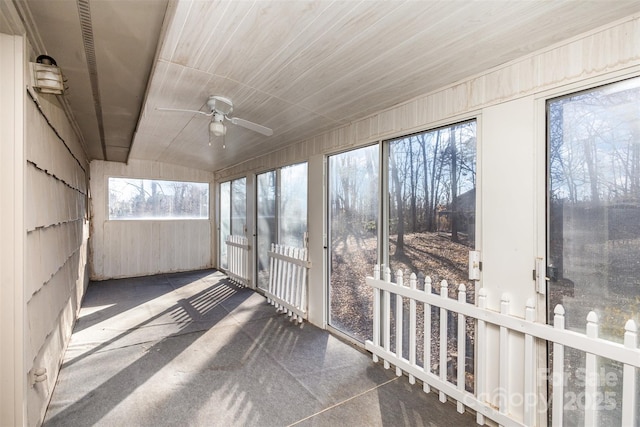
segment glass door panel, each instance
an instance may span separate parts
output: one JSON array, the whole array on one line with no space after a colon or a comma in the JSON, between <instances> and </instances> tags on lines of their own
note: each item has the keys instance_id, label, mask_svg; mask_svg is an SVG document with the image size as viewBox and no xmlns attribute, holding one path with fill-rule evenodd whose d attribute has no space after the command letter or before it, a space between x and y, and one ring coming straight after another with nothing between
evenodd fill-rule
<instances>
[{"instance_id":1,"label":"glass door panel","mask_svg":"<svg viewBox=\"0 0 640 427\"><path fill-rule=\"evenodd\" d=\"M394 282L397 270L402 270L406 280L412 272L418 275L418 287L424 290L424 274L431 276L433 292L439 294L441 280L448 280L450 298L457 298L457 285L465 283L468 301L475 302L474 283L468 279L468 265L469 251L475 249L476 214L476 122L473 120L388 141L388 169L387 182L389 194L388 219L387 265L391 268ZM467 324L465 376L468 390L473 392L474 348L475 324L470 318ZM431 312L433 330L428 332L432 338L431 359L436 367L432 372L438 374L439 347L438 310ZM448 320L449 329L448 338L451 348L455 348L457 340L457 319L455 314L451 314ZM424 328L417 328L417 362L422 366L424 338ZM449 380L456 382L457 358L451 358ZM423 307L419 305L417 315L419 320L424 317ZM391 333L395 335L395 324L392 320ZM408 348L403 348L404 355L408 358Z\"/></svg>"},{"instance_id":2,"label":"glass door panel","mask_svg":"<svg viewBox=\"0 0 640 427\"><path fill-rule=\"evenodd\" d=\"M377 235L379 195L379 147L375 145L331 156L328 158L329 178L328 194L329 212L329 325L360 341L364 341L372 338L372 308L373 292L366 284L365 277L372 274L374 266L378 259L378 240Z\"/></svg>"},{"instance_id":3,"label":"glass door panel","mask_svg":"<svg viewBox=\"0 0 640 427\"><path fill-rule=\"evenodd\" d=\"M271 244L277 242L276 183L276 171L270 171L257 176L257 213L256 260L257 282L258 288L267 289L269 277L269 262L268 251L270 250Z\"/></svg>"},{"instance_id":4,"label":"glass door panel","mask_svg":"<svg viewBox=\"0 0 640 427\"><path fill-rule=\"evenodd\" d=\"M219 257L220 267L225 269L228 267L227 262L227 252L226 241L228 236L231 232L231 182L224 182L220 184L220 212L219 235Z\"/></svg>"},{"instance_id":5,"label":"glass door panel","mask_svg":"<svg viewBox=\"0 0 640 427\"><path fill-rule=\"evenodd\" d=\"M305 246L304 238L307 230L307 162L285 167L280 170L280 232L279 239L281 244L294 247L301 248Z\"/></svg>"},{"instance_id":6,"label":"glass door panel","mask_svg":"<svg viewBox=\"0 0 640 427\"><path fill-rule=\"evenodd\" d=\"M246 178L243 178L232 181L231 197L232 207L231 231L233 235L244 236L246 227Z\"/></svg>"},{"instance_id":7,"label":"glass door panel","mask_svg":"<svg viewBox=\"0 0 640 427\"><path fill-rule=\"evenodd\" d=\"M599 317L601 337L622 343L625 322L629 319L640 320L640 184L640 79L634 79L547 101L548 160L548 235L547 252L548 272L547 304L549 324L553 322L553 310L559 303L565 308L565 322L568 329L585 333L587 313L594 310ZM565 349L565 395L564 418L566 425L584 425L584 354ZM599 378L604 378L598 389L598 402L603 401L598 415L600 425L621 425L622 369L619 363L605 359L599 361Z\"/></svg>"}]
</instances>

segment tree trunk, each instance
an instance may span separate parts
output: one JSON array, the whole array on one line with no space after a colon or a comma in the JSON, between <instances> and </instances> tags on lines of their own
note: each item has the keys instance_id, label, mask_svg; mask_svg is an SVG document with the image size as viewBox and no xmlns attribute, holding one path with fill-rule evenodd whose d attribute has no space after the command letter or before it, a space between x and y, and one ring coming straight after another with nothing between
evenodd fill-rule
<instances>
[{"instance_id":1,"label":"tree trunk","mask_svg":"<svg viewBox=\"0 0 640 427\"><path fill-rule=\"evenodd\" d=\"M459 242L458 231L458 192L457 159L456 128L451 129L450 147L451 161L451 197L452 195L450 220L451 226L451 242Z\"/></svg>"},{"instance_id":2,"label":"tree trunk","mask_svg":"<svg viewBox=\"0 0 640 427\"><path fill-rule=\"evenodd\" d=\"M394 256L398 256L404 254L404 209L402 201L402 195L397 167L394 156L390 154L390 159L391 173L395 188L395 196L397 207L397 215L398 219L397 230L397 237L396 248Z\"/></svg>"}]
</instances>

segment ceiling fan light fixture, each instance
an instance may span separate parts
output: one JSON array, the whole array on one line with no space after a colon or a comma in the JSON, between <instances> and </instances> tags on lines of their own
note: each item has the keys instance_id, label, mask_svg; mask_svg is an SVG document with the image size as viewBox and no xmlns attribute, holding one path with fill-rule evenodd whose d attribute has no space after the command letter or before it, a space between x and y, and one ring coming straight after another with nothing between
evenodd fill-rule
<instances>
[{"instance_id":1,"label":"ceiling fan light fixture","mask_svg":"<svg viewBox=\"0 0 640 427\"><path fill-rule=\"evenodd\" d=\"M215 136L222 136L226 134L226 128L224 124L222 122L218 121L211 121L209 125L209 133Z\"/></svg>"}]
</instances>

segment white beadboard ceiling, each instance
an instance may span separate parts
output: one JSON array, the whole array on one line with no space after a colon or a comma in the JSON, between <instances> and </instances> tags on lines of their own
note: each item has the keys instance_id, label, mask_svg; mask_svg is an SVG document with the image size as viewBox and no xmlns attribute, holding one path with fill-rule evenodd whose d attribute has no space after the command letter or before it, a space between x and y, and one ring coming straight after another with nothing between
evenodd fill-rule
<instances>
[{"instance_id":1,"label":"white beadboard ceiling","mask_svg":"<svg viewBox=\"0 0 640 427\"><path fill-rule=\"evenodd\" d=\"M98 75L126 89L127 85L149 80L144 101L119 103L109 85L100 83L101 94L121 115L139 115L136 133L130 132L123 150L133 142L129 158L155 160L212 171L216 171L300 141L468 77L540 49L640 11L639 1L467 1L245 0L169 0L164 19L164 32L159 31L158 18L142 21L139 10L148 10L150 15L157 16L164 3L153 0L90 0L97 52ZM273 128L273 136L267 137L228 123L224 150L220 137L209 147L208 118L200 114L159 111L158 107L207 111L206 101L209 95L220 95L233 99L234 115ZM96 113L89 101L72 104L93 158L100 158L94 120L85 116ZM159 42L150 77L136 61L137 48ZM69 78L70 92L79 90L87 100L93 100L87 85L78 84L60 59L58 63ZM47 9L40 0L29 0L31 9ZM105 138L120 131L114 126L105 129ZM141 42L145 27L149 25L148 40ZM36 13L39 27L48 19ZM78 44L81 35L67 35ZM101 54L103 45L112 49ZM136 43L125 43L131 35ZM107 160L124 160L120 155ZM65 0L50 3L76 3ZM114 60L123 66L113 67Z\"/></svg>"}]
</instances>

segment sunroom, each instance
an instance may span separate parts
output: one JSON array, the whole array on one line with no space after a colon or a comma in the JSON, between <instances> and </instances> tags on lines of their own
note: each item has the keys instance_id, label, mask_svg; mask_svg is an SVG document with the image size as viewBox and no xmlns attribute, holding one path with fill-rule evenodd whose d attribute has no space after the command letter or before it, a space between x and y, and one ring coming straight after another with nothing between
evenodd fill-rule
<instances>
[{"instance_id":1,"label":"sunroom","mask_svg":"<svg viewBox=\"0 0 640 427\"><path fill-rule=\"evenodd\" d=\"M126 419L133 425L452 425L639 425L640 219L640 4L636 1L592 2L493 1L481 2L383 1L7 0L0 3L1 219L0 425L114 425ZM210 412L184 417L191 404ZM376 396L374 405L357 406L365 397ZM204 382L181 376L193 370Z\"/></svg>"}]
</instances>

